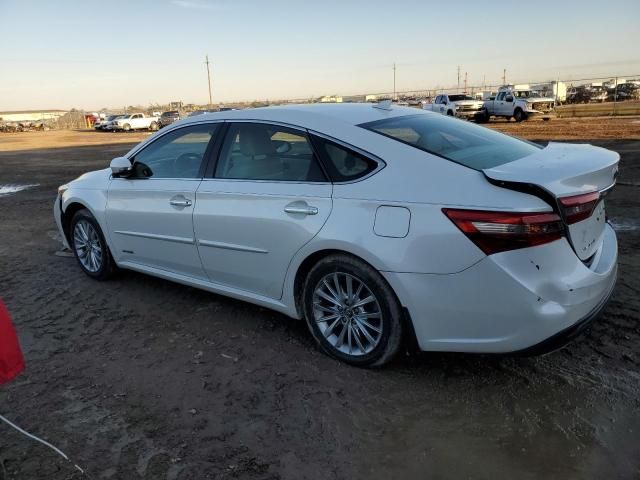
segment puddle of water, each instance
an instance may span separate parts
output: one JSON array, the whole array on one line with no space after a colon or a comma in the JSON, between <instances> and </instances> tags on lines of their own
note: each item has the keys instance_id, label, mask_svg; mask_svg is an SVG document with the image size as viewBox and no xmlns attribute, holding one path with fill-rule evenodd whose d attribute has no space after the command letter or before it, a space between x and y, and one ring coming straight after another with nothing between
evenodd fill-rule
<instances>
[{"instance_id":1,"label":"puddle of water","mask_svg":"<svg viewBox=\"0 0 640 480\"><path fill-rule=\"evenodd\" d=\"M0 197L16 193L23 190L34 187L38 186L40 184L29 184L25 185L0 185Z\"/></svg>"},{"instance_id":2,"label":"puddle of water","mask_svg":"<svg viewBox=\"0 0 640 480\"><path fill-rule=\"evenodd\" d=\"M630 220L624 219L618 219L612 220L610 222L615 231L622 232L636 231L640 230L640 225Z\"/></svg>"}]
</instances>

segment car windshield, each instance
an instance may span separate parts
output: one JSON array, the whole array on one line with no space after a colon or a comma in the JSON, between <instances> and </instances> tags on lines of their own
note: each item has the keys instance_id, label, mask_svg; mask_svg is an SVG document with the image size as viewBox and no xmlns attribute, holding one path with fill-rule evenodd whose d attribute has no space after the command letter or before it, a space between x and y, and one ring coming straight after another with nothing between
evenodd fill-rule
<instances>
[{"instance_id":1,"label":"car windshield","mask_svg":"<svg viewBox=\"0 0 640 480\"><path fill-rule=\"evenodd\" d=\"M513 93L515 97L522 98L536 98L541 96L536 92L528 90L523 90L525 91L514 91Z\"/></svg>"},{"instance_id":2,"label":"car windshield","mask_svg":"<svg viewBox=\"0 0 640 480\"><path fill-rule=\"evenodd\" d=\"M160 116L164 117L177 116L178 114L178 112L176 111L167 111L169 112L165 112Z\"/></svg>"},{"instance_id":3,"label":"car windshield","mask_svg":"<svg viewBox=\"0 0 640 480\"><path fill-rule=\"evenodd\" d=\"M452 101L472 100L474 100L474 98L468 95L459 94L457 95L449 95L449 100Z\"/></svg>"},{"instance_id":4,"label":"car windshield","mask_svg":"<svg viewBox=\"0 0 640 480\"><path fill-rule=\"evenodd\" d=\"M473 124L444 116L424 113L424 114L397 117L361 124L360 127L370 130L419 149L436 155L476 170L491 168L514 161L537 152L541 148L531 143Z\"/></svg>"}]
</instances>

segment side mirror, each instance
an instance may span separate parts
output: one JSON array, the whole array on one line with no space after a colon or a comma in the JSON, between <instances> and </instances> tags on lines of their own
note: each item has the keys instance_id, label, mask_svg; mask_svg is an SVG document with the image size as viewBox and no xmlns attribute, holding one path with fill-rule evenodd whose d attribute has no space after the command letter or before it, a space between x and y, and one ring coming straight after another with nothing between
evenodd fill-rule
<instances>
[{"instance_id":1,"label":"side mirror","mask_svg":"<svg viewBox=\"0 0 640 480\"><path fill-rule=\"evenodd\" d=\"M125 157L116 157L111 161L110 166L112 173L113 177L119 177L126 176L131 173L132 169L131 161Z\"/></svg>"},{"instance_id":2,"label":"side mirror","mask_svg":"<svg viewBox=\"0 0 640 480\"><path fill-rule=\"evenodd\" d=\"M514 101L514 97L511 95L507 95L505 99L506 102L512 102Z\"/></svg>"}]
</instances>

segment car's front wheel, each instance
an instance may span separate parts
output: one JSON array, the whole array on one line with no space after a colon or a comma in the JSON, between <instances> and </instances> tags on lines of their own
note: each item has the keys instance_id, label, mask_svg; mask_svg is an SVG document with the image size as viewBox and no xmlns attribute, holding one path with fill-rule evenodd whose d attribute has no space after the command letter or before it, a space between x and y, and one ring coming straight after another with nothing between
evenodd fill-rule
<instances>
[{"instance_id":1,"label":"car's front wheel","mask_svg":"<svg viewBox=\"0 0 640 480\"><path fill-rule=\"evenodd\" d=\"M75 213L71 221L70 230L70 242L75 256L81 268L86 274L95 279L104 280L111 276L116 267L110 253L103 234L98 223L88 210L82 209Z\"/></svg>"},{"instance_id":2,"label":"car's front wheel","mask_svg":"<svg viewBox=\"0 0 640 480\"><path fill-rule=\"evenodd\" d=\"M519 108L515 110L514 114L514 118L516 122L521 122L527 119L527 115L524 111Z\"/></svg>"},{"instance_id":3,"label":"car's front wheel","mask_svg":"<svg viewBox=\"0 0 640 480\"><path fill-rule=\"evenodd\" d=\"M379 366L389 362L400 349L402 338L402 309L392 289L378 272L363 261L347 255L338 254L329 256L319 261L310 271L304 284L303 297L304 316L312 334L324 351L335 358L357 366Z\"/></svg>"}]
</instances>

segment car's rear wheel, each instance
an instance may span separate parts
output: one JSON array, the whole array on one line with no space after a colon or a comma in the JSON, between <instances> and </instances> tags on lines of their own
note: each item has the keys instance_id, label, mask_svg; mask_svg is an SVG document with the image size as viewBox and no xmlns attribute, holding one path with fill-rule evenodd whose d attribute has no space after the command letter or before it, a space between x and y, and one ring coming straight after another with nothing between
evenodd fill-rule
<instances>
[{"instance_id":1,"label":"car's rear wheel","mask_svg":"<svg viewBox=\"0 0 640 480\"><path fill-rule=\"evenodd\" d=\"M158 126L157 122L152 122L150 125L149 129L152 131L154 131L158 130Z\"/></svg>"},{"instance_id":2,"label":"car's rear wheel","mask_svg":"<svg viewBox=\"0 0 640 480\"><path fill-rule=\"evenodd\" d=\"M334 357L353 365L366 367L383 365L389 362L399 350L402 339L402 309L392 289L378 272L363 261L347 255L338 254L329 256L319 261L310 271L304 284L303 297L304 316L311 333L324 351Z\"/></svg>"},{"instance_id":3,"label":"car's rear wheel","mask_svg":"<svg viewBox=\"0 0 640 480\"><path fill-rule=\"evenodd\" d=\"M75 256L81 268L86 274L95 279L104 280L111 276L115 269L115 264L112 258L100 227L95 219L88 210L82 209L75 213L71 221L70 230L70 242Z\"/></svg>"}]
</instances>

